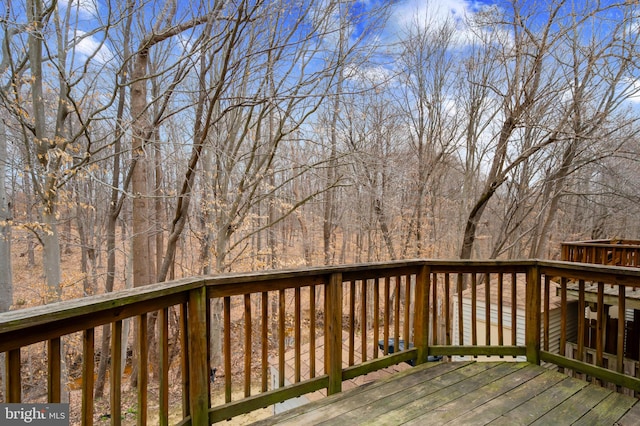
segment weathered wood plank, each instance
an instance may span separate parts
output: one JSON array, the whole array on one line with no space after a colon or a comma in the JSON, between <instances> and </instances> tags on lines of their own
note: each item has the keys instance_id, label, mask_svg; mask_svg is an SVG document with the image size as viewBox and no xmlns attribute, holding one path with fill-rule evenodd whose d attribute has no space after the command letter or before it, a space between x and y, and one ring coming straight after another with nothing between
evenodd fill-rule
<instances>
[{"instance_id":1,"label":"weathered wood plank","mask_svg":"<svg viewBox=\"0 0 640 426\"><path fill-rule=\"evenodd\" d=\"M529 387L529 392L532 398L489 424L494 425L528 425L585 387L589 384L584 381L573 379L566 377L552 387L541 393L534 387ZM555 375L561 373L549 372L545 375L551 374ZM527 383L521 387L527 387Z\"/></svg>"},{"instance_id":2,"label":"weathered wood plank","mask_svg":"<svg viewBox=\"0 0 640 426\"><path fill-rule=\"evenodd\" d=\"M384 398L374 404L371 411L368 406L366 411L358 410L351 413L346 417L342 416L341 421L352 418L355 420L365 415L374 417L376 425L393 425L402 424L422 415L426 412L438 410L444 405L480 388L511 373L515 370L523 367L523 364L505 363L476 363L480 364L488 364L489 368L477 374L469 374L474 364L446 375L437 377L429 382L427 386L414 387L400 393L401 397L396 399ZM459 377L461 381L455 382Z\"/></svg>"},{"instance_id":3,"label":"weathered wood plank","mask_svg":"<svg viewBox=\"0 0 640 426\"><path fill-rule=\"evenodd\" d=\"M274 424L290 425L307 424L313 424L314 420L320 419L324 420L339 416L352 410L354 406L354 400L357 407L357 400L363 401L359 405L367 404L366 399L374 400L373 396L369 399L368 395L373 391L375 396L381 392L389 394L400 392L409 387L419 383L424 383L438 376L465 366L470 363L425 363L414 368L403 371L386 378L339 394L335 394L313 403L290 410L277 416L259 421L255 425L264 426Z\"/></svg>"},{"instance_id":4,"label":"weathered wood plank","mask_svg":"<svg viewBox=\"0 0 640 426\"><path fill-rule=\"evenodd\" d=\"M510 391L507 398L497 398L475 408L461 416L446 424L486 424L517 407L532 398L531 389L535 389L540 393L552 387L567 377L559 373L557 374L541 374ZM544 367L537 367L541 369Z\"/></svg>"},{"instance_id":5,"label":"weathered wood plank","mask_svg":"<svg viewBox=\"0 0 640 426\"><path fill-rule=\"evenodd\" d=\"M630 410L625 413L623 417L618 421L618 426L632 426L640 424L640 403L636 402Z\"/></svg>"},{"instance_id":6,"label":"weathered wood plank","mask_svg":"<svg viewBox=\"0 0 640 426\"><path fill-rule=\"evenodd\" d=\"M462 397L441 406L437 410L426 413L407 422L408 425L443 424L453 420L473 409L482 405L508 392L526 382L543 373L543 370L535 366L526 363L520 365L524 368L514 368L513 372L497 380L468 393Z\"/></svg>"},{"instance_id":7,"label":"weathered wood plank","mask_svg":"<svg viewBox=\"0 0 640 426\"><path fill-rule=\"evenodd\" d=\"M611 391L595 385L591 385L585 387L570 398L566 400L544 415L536 420L532 425L547 425L557 423L559 419L565 424L570 424L577 420L593 407L597 405L601 401L610 395Z\"/></svg>"},{"instance_id":8,"label":"weathered wood plank","mask_svg":"<svg viewBox=\"0 0 640 426\"><path fill-rule=\"evenodd\" d=\"M615 424L633 405L637 403L637 399L615 392L611 392L609 396L603 400L586 414L573 424L579 426L604 425Z\"/></svg>"},{"instance_id":9,"label":"weathered wood plank","mask_svg":"<svg viewBox=\"0 0 640 426\"><path fill-rule=\"evenodd\" d=\"M377 424L384 424L385 416L391 410L398 407L403 407L412 401L421 401L430 399L433 395L449 388L452 385L463 382L470 377L483 375L495 365L487 363L474 363L465 367L449 371L443 374L438 369L432 372L437 375L428 380L421 380L417 377L412 377L399 382L395 382L366 393L365 397L360 394L354 394L346 402L347 406L343 413L337 417L326 414L318 419L310 421L314 424L357 424L361 422L373 422ZM393 413L391 423L397 425L397 414ZM302 419L306 423L307 417Z\"/></svg>"}]
</instances>

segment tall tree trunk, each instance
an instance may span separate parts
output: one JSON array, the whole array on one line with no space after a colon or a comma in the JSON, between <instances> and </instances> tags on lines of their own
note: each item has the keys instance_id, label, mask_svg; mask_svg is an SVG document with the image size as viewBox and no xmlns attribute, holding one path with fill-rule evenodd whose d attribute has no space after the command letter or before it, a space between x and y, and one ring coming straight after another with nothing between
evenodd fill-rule
<instances>
[{"instance_id":1,"label":"tall tree trunk","mask_svg":"<svg viewBox=\"0 0 640 426\"><path fill-rule=\"evenodd\" d=\"M11 263L11 227L9 222L12 218L10 206L6 191L6 184L5 179L8 160L6 135L4 122L0 121L0 223L0 313L5 312L9 310L13 302L12 264ZM3 372L4 365L0 368Z\"/></svg>"},{"instance_id":2,"label":"tall tree trunk","mask_svg":"<svg viewBox=\"0 0 640 426\"><path fill-rule=\"evenodd\" d=\"M148 178L149 172L147 155L149 147L147 139L151 133L149 129L147 97L147 73L149 57L149 51L147 47L143 47L136 55L132 77L130 100L133 117L132 134L132 152L135 165L133 170L131 183L133 195L132 208L132 220L133 286L136 288L148 285L155 281L155 254L151 252L152 248L151 240L153 236L151 229L150 213L152 213ZM138 344L134 348L134 359L131 378L131 386L138 386L138 358L148 355L138 353ZM138 322L134 327L134 335L138 335Z\"/></svg>"},{"instance_id":3,"label":"tall tree trunk","mask_svg":"<svg viewBox=\"0 0 640 426\"><path fill-rule=\"evenodd\" d=\"M124 200L124 195L121 199L119 191L120 184L122 140L124 121L124 109L126 100L127 62L130 56L130 32L135 0L127 0L127 19L125 25L123 44L123 55L124 63L118 76L121 83L118 95L116 122L114 134L110 201L107 215L106 236L107 262L107 272L105 282L105 293L113 292L116 272L116 232L117 222ZM109 357L111 334L111 326L105 325L102 330L101 354L96 381L95 399L103 397ZM125 352L127 348L126 343L122 345ZM123 340L127 338L127 334L123 333ZM125 188L129 185L125 182ZM121 358L126 361L126 357Z\"/></svg>"}]
</instances>

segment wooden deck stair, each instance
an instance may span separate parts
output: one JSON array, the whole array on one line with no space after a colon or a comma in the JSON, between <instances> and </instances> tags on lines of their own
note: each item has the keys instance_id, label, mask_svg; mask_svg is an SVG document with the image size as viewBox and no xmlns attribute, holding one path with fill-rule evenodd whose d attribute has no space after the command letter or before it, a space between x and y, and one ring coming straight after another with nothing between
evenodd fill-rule
<instances>
[{"instance_id":1,"label":"wooden deck stair","mask_svg":"<svg viewBox=\"0 0 640 426\"><path fill-rule=\"evenodd\" d=\"M466 362L462 363L428 363L397 374L391 377L317 401L256 423L256 425L332 425L374 424L379 425L469 424L476 425L542 425L546 424L565 425L640 425L640 406L637 399L610 390L533 364L509 362Z\"/></svg>"}]
</instances>

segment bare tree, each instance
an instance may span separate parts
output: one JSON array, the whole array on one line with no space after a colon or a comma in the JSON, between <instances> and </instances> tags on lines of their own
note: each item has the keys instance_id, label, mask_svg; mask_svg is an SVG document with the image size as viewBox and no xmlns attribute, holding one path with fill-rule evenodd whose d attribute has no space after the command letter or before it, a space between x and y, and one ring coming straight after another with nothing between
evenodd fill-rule
<instances>
[{"instance_id":1,"label":"bare tree","mask_svg":"<svg viewBox=\"0 0 640 426\"><path fill-rule=\"evenodd\" d=\"M6 134L4 127L4 123L0 123L0 155L0 313L8 311L13 303L13 286L11 256L11 227L10 222L12 218L11 208L7 194L5 177L7 172L7 163L8 163Z\"/></svg>"},{"instance_id":2,"label":"bare tree","mask_svg":"<svg viewBox=\"0 0 640 426\"><path fill-rule=\"evenodd\" d=\"M416 158L411 163L416 169L411 180L412 192L415 196L409 209L412 213L407 229L403 251L403 258L413 244L416 256L424 255L424 229L431 229L432 241L436 227L433 220L426 227L425 218L428 198L432 200L438 199L437 177L445 171L446 158L451 155L456 147L458 125L455 121L455 115L450 111L453 100L453 94L450 90L455 80L454 64L455 58L455 23L449 19L439 23L431 16L419 17L415 16L401 39L402 50L399 56L401 70L400 77L406 88L400 92L399 101L404 112L410 139L410 158Z\"/></svg>"},{"instance_id":3,"label":"bare tree","mask_svg":"<svg viewBox=\"0 0 640 426\"><path fill-rule=\"evenodd\" d=\"M472 205L466 222L460 254L460 258L467 259L471 257L478 226L488 204L498 189L508 178L511 171L531 155L544 147L557 141L557 136L553 133L548 134L543 140L526 151L521 151L513 155L515 133L524 126L526 120L530 113L543 105L548 105L551 96L558 91L558 86L553 83L554 77L552 73L553 65L549 66L550 53L557 45L562 36L555 31L557 21L562 17L564 1L555 1L545 5L544 19L540 23L542 15L533 8L525 8L516 1L511 4L510 14L505 16L505 23L491 28L494 33L500 34L508 30L508 36L487 46L487 61L498 61L502 69L502 79L497 81L483 81L498 98L501 105L501 122L493 138L494 144L488 171L484 180L484 186Z\"/></svg>"}]
</instances>

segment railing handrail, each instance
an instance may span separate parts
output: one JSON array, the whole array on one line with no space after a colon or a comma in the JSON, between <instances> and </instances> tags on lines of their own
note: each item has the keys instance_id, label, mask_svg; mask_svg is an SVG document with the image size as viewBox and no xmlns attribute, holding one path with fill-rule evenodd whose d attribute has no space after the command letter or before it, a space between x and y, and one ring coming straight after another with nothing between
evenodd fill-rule
<instances>
[{"instance_id":1,"label":"railing handrail","mask_svg":"<svg viewBox=\"0 0 640 426\"><path fill-rule=\"evenodd\" d=\"M33 327L59 322L87 314L97 315L109 311L116 311L132 304L147 302L155 299L174 296L204 286L213 289L217 297L229 294L240 295L250 291L241 292L237 291L237 285L292 279L311 278L334 273L342 273L345 280L350 280L355 272L357 279L366 279L368 275L372 278L380 276L379 272L387 269L391 271L390 275L396 274L399 267L418 268L423 265L430 266L434 272L464 272L471 271L482 272L482 268L505 267L509 266L516 270L536 264L536 260L474 260L468 261L456 259L435 260L431 259L415 259L410 260L299 268L253 272L225 273L215 275L191 277L147 285L142 287L117 290L113 292L87 296L82 298L55 302L48 304L8 311L0 314L0 353L7 350L3 343L3 337L6 333L18 331ZM111 321L132 316L138 312L127 311L120 316L111 317ZM87 323L81 323L74 332L87 328ZM308 285L308 282L299 282L299 286ZM96 319L90 324L101 325ZM269 287L276 291L278 287ZM231 285L234 289L228 290ZM135 297L135 302L130 301Z\"/></svg>"},{"instance_id":2,"label":"railing handrail","mask_svg":"<svg viewBox=\"0 0 640 426\"><path fill-rule=\"evenodd\" d=\"M548 271L556 269L565 273L572 272L576 279L590 279L597 280L599 276L615 276L616 282L625 283L629 279L640 278L640 269L631 269L626 267L551 260L498 260L417 259L411 260L355 264L241 273L231 273L187 278L148 285L143 287L119 290L112 292L0 313L0 353L6 351L126 318L186 301L189 291L203 286L208 288L211 297L245 294L253 290L238 288L243 284L258 286L260 282L277 291L278 286L273 287L265 283L278 281L299 280L297 286L309 285L309 281L302 280L341 272L344 279L365 279L368 274L362 269L371 270L370 277L379 277L379 272L389 268L391 275L396 274L398 269L404 267L412 269L427 266L435 273L479 272L492 271L497 267L504 268L505 272L517 271L524 272L527 268L537 265ZM279 287L291 288L290 282ZM30 330L36 331L33 335Z\"/></svg>"},{"instance_id":3,"label":"railing handrail","mask_svg":"<svg viewBox=\"0 0 640 426\"><path fill-rule=\"evenodd\" d=\"M561 246L574 246L597 247L614 247L618 248L629 247L636 247L640 248L640 240L618 239L614 239L610 240L592 240L576 241L560 242Z\"/></svg>"},{"instance_id":4,"label":"railing handrail","mask_svg":"<svg viewBox=\"0 0 640 426\"><path fill-rule=\"evenodd\" d=\"M394 279L399 290L399 276L406 276L405 288L409 286L408 275L415 277L415 300L413 348L386 358L344 368L341 362L329 362L331 369L326 374L291 386L291 393L274 390L249 399L251 406L259 407L286 394L297 396L298 391L308 391L326 387L330 393L340 390L340 381L368 371L402 361L414 360L418 363L425 362L430 355L475 355L526 356L530 362L548 361L570 368L585 368L592 374L640 390L638 379L627 378L620 372L606 373L601 366L591 367L541 348L540 324L548 325L548 311L540 308L549 300L549 281L561 276L566 293L566 280L605 282L623 287L640 287L640 269L596 264L531 259L523 260L503 260L415 259L408 260L242 273L232 273L188 278L131 289L12 311L0 314L0 352L13 352L11 362L19 362L19 349L33 343L50 341L59 346L59 337L78 332L87 332L89 354L93 353L93 328L179 305L188 310L185 321L189 322L189 331L198 331L199 336L189 336L186 346L189 377L191 415L201 416L195 422L200 422L207 411L209 419L234 415L245 409L240 402L214 409L207 408L207 399L195 401L207 387L206 375L207 367L207 301L213 298L223 298L227 307L229 297L245 295L245 308L251 303L250 295L311 287L324 286L327 298L342 306L342 297L335 294L343 283L361 281L364 290L366 280ZM498 346L473 344L471 345L429 344L430 335L436 332L436 318L430 307L440 295L436 295L436 274L459 276L460 281L462 274L489 276L496 273L502 276L512 273L511 284L516 285L516 274L526 277L525 341ZM338 332L342 318L341 310L330 306L324 313L326 323L325 346L340 360L341 341ZM456 286L447 284L447 291L455 292ZM489 304L483 304L488 318L490 314ZM460 293L457 298L458 309L462 310ZM547 292L543 302L540 295L543 289ZM20 369L13 364L14 373ZM486 298L490 294L485 285ZM398 318L398 307L393 320ZM13 390L20 387L14 383Z\"/></svg>"}]
</instances>

